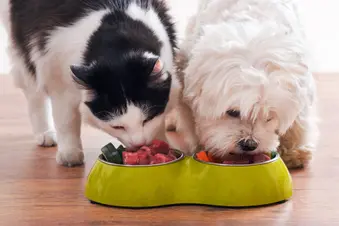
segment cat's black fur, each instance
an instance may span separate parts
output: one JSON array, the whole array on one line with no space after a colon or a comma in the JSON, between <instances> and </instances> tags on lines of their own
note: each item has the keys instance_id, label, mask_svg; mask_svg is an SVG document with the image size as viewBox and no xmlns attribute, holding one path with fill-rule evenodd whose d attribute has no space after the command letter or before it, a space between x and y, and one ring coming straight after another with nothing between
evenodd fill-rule
<instances>
[{"instance_id":1,"label":"cat's black fur","mask_svg":"<svg viewBox=\"0 0 339 226\"><path fill-rule=\"evenodd\" d=\"M10 15L13 41L23 56L27 68L33 77L35 77L36 64L29 57L33 45L37 46L42 55L49 51L46 47L50 32L57 27L68 27L92 11L110 8L112 12L104 17L100 26L88 41L88 45L83 57L83 64L79 67L72 67L72 71L75 75L77 82L94 94L94 99L86 104L95 116L102 120L110 119L113 111L115 116L124 114L129 103L143 107L147 113L147 121L164 112L169 96L171 85L171 75L164 81L154 81L150 74L155 63L155 59L145 60L141 55L145 50L159 56L163 44L152 30L141 22L131 18L124 12L131 2L136 2L140 7L147 9L152 5L166 29L174 54L176 46L176 37L173 25L167 12L167 8L161 1L153 0L10 0L11 8ZM170 73L166 70L161 73Z\"/></svg>"},{"instance_id":2,"label":"cat's black fur","mask_svg":"<svg viewBox=\"0 0 339 226\"><path fill-rule=\"evenodd\" d=\"M173 25L167 12L167 8L161 1L155 0L49 0L10 0L11 7L10 8L11 14L10 18L12 26L12 33L15 43L25 57L26 65L32 74L35 74L35 64L29 60L29 53L31 49L30 42L34 36L40 50L45 52L45 46L49 32L53 30L57 26L61 27L70 25L82 17L86 15L87 12L93 10L93 11L107 8L119 11L124 11L131 2L135 2L143 8L147 8L151 5L155 8L162 22L165 26L173 48L176 48L176 37Z\"/></svg>"}]
</instances>

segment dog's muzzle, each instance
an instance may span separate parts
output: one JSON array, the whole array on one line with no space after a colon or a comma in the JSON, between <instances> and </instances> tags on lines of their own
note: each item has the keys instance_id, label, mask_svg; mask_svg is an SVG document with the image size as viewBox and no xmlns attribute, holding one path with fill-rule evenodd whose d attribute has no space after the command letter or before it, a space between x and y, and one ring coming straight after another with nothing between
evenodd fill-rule
<instances>
[{"instance_id":1,"label":"dog's muzzle","mask_svg":"<svg viewBox=\"0 0 339 226\"><path fill-rule=\"evenodd\" d=\"M241 150L246 152L253 151L258 147L258 143L255 140L251 139L243 139L238 142L238 146L239 146Z\"/></svg>"}]
</instances>

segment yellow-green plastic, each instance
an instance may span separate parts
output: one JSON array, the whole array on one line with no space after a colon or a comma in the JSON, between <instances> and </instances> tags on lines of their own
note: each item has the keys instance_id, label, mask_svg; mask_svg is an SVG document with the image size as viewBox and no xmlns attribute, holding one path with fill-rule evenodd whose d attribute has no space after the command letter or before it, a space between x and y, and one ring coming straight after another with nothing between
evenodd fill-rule
<instances>
[{"instance_id":1,"label":"yellow-green plastic","mask_svg":"<svg viewBox=\"0 0 339 226\"><path fill-rule=\"evenodd\" d=\"M192 157L182 156L177 161L162 165L138 166L128 166L111 164L106 162L99 156L88 177L85 191L85 195L90 201L101 204L119 207L130 207L135 208L164 206L178 204L196 204L231 207L244 207L266 205L280 202L288 200L292 195L292 179L285 165L279 155L267 162L259 164L243 165L220 165L201 162Z\"/></svg>"}]
</instances>

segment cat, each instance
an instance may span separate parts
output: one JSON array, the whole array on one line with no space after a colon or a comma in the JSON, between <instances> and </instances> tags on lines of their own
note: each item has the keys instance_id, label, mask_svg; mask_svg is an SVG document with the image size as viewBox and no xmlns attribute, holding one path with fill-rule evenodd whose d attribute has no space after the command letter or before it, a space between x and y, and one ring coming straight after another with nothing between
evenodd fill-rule
<instances>
[{"instance_id":1,"label":"cat","mask_svg":"<svg viewBox=\"0 0 339 226\"><path fill-rule=\"evenodd\" d=\"M45 146L58 146L56 162L65 166L74 166L83 164L84 158L81 136L81 122L84 121L116 138L128 148L134 148L151 143L156 138L166 140L164 122L165 115L175 104L178 98L179 81L172 73L173 61L177 45L175 28L167 6L160 0L55 0L51 1L39 0L2 0L0 4L0 16L9 35L9 55L13 65L11 74L17 87L21 88L27 100L30 119L38 145Z\"/></svg>"}]
</instances>

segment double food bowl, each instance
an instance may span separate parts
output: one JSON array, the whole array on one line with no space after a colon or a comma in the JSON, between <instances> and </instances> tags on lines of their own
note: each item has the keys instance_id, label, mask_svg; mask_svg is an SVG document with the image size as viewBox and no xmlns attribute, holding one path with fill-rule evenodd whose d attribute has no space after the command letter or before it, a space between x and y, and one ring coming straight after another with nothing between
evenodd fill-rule
<instances>
[{"instance_id":1,"label":"double food bowl","mask_svg":"<svg viewBox=\"0 0 339 226\"><path fill-rule=\"evenodd\" d=\"M91 202L118 207L130 207L135 208L152 207L181 204L197 204L230 207L245 207L265 205L282 202L288 200L292 195L292 179L285 165L280 157L277 153L273 153L272 159L264 163L241 165L226 165L203 162L199 160L194 156L185 156L182 152L176 151L178 159L172 162L163 164L140 166L120 165L107 162L102 155L99 156L89 174L85 190L85 195Z\"/></svg>"}]
</instances>

